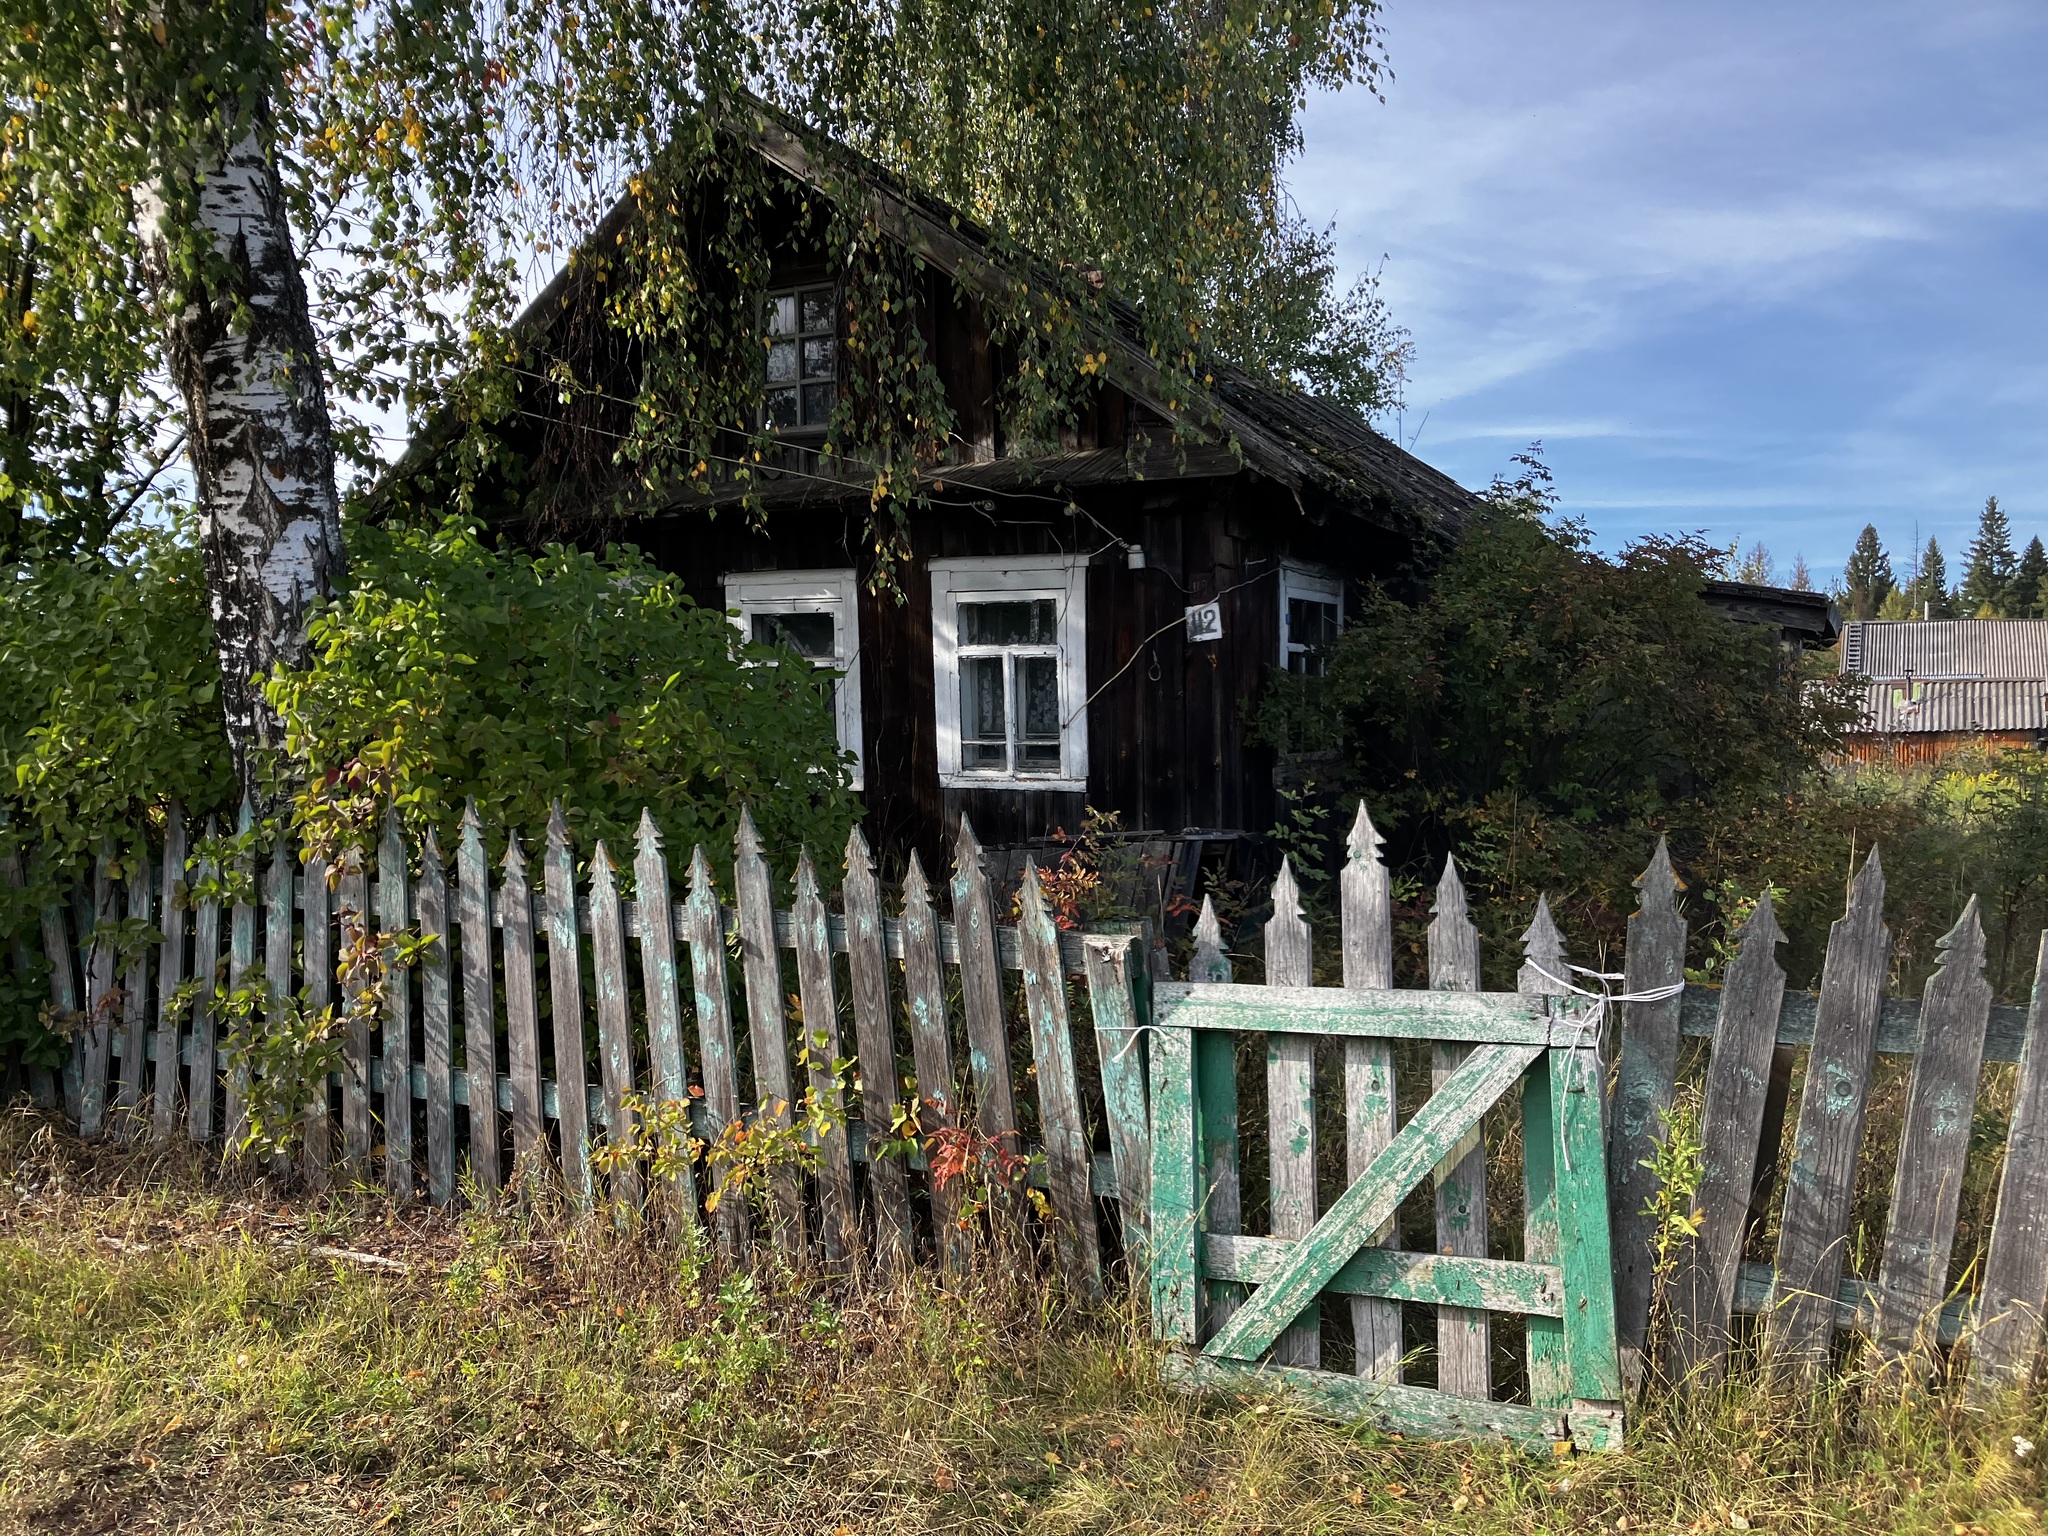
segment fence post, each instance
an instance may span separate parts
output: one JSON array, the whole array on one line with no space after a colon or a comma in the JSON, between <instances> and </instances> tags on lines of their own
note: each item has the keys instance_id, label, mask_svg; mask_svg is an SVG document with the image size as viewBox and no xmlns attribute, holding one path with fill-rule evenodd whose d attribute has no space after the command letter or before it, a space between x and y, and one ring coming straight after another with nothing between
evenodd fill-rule
<instances>
[{"instance_id":1,"label":"fence post","mask_svg":"<svg viewBox=\"0 0 2048 1536\"><path fill-rule=\"evenodd\" d=\"M103 845L95 863L93 886L93 925L87 977L87 1006L85 1022L77 1037L81 1087L78 1123L81 1139L93 1139L103 1131L106 1115L111 1046L115 956L111 945L101 934L113 925L118 894L112 875L113 858L110 845Z\"/></svg>"},{"instance_id":2,"label":"fence post","mask_svg":"<svg viewBox=\"0 0 2048 1536\"><path fill-rule=\"evenodd\" d=\"M463 1067L469 1114L470 1169L480 1189L488 1193L501 1187L501 1125L497 1081L496 1024L493 983L489 872L475 800L467 799L458 836L457 869L461 940L463 1008ZM512 966L507 949L507 1007L509 1019Z\"/></svg>"},{"instance_id":3,"label":"fence post","mask_svg":"<svg viewBox=\"0 0 2048 1536\"><path fill-rule=\"evenodd\" d=\"M194 976L200 983L192 1013L191 1056L187 1081L187 1124L190 1141L203 1145L213 1134L215 1099L219 1086L215 997L219 982L220 950L220 907L217 895L209 895L199 902L194 918ZM217 863L211 857L201 861L198 871L202 884L217 885L220 873ZM205 835L210 842L219 838L218 821L209 817Z\"/></svg>"},{"instance_id":4,"label":"fence post","mask_svg":"<svg viewBox=\"0 0 2048 1536\"><path fill-rule=\"evenodd\" d=\"M1273 1236L1298 1240L1308 1237L1317 1219L1317 1141L1313 1098L1315 1038L1307 1034L1272 1032L1266 1035L1267 1092L1269 1117L1270 1221ZM1302 916L1296 877L1285 856L1272 888L1273 916L1264 927L1267 986L1306 987L1312 984L1312 940L1309 926ZM1320 1365L1320 1304L1310 1308L1282 1335L1273 1352L1276 1364L1314 1368Z\"/></svg>"},{"instance_id":5,"label":"fence post","mask_svg":"<svg viewBox=\"0 0 2048 1536\"><path fill-rule=\"evenodd\" d=\"M1971 1339L1966 1401L1977 1408L1989 1407L2000 1392L2025 1382L2042 1335L2044 1314L2048 1314L2048 932L2043 933L2037 955L2037 968L2014 1093L2014 1106L1983 1282L1977 1304L1977 1327Z\"/></svg>"},{"instance_id":6,"label":"fence post","mask_svg":"<svg viewBox=\"0 0 2048 1536\"><path fill-rule=\"evenodd\" d=\"M796 948L803 1049L808 1059L808 1087L827 1113L827 1126L821 1138L817 1181L822 1209L821 1234L826 1262L843 1265L859 1253L860 1235L853 1186L846 1106L835 1063L842 1059L842 1044L831 964L828 917L808 848L800 849L792 919Z\"/></svg>"},{"instance_id":7,"label":"fence post","mask_svg":"<svg viewBox=\"0 0 2048 1536\"><path fill-rule=\"evenodd\" d=\"M1832 927L1781 1218L1772 1311L1765 1328L1769 1352L1786 1372L1810 1384L1825 1367L1831 1346L1857 1164L1891 937L1883 921L1884 878L1875 847L1851 888L1845 916Z\"/></svg>"},{"instance_id":8,"label":"fence post","mask_svg":"<svg viewBox=\"0 0 2048 1536\"><path fill-rule=\"evenodd\" d=\"M716 1145L740 1115L722 915L708 862L701 844L692 850L687 916L707 1120L707 1140ZM729 1174L722 1165L713 1164L710 1170L716 1202L716 1223L721 1244L728 1253L736 1252L746 1236L745 1199L726 1199Z\"/></svg>"},{"instance_id":9,"label":"fence post","mask_svg":"<svg viewBox=\"0 0 2048 1536\"><path fill-rule=\"evenodd\" d=\"M137 942L122 983L123 999L122 1060L117 1101L118 1117L117 1132L124 1139L134 1139L141 1129L140 1114L147 1081L149 945ZM147 925L152 917L151 868L145 843L138 843L127 873L127 918Z\"/></svg>"},{"instance_id":10,"label":"fence post","mask_svg":"<svg viewBox=\"0 0 2048 1536\"><path fill-rule=\"evenodd\" d=\"M345 1049L342 1076L342 1162L351 1179L364 1180L372 1146L370 1095L370 1020L361 1002L363 967L371 943L368 889L361 849L351 848L342 854L342 871L334 894L341 945L342 997L345 1022Z\"/></svg>"},{"instance_id":11,"label":"fence post","mask_svg":"<svg viewBox=\"0 0 2048 1536\"><path fill-rule=\"evenodd\" d=\"M898 1077L891 1019L880 892L865 839L856 825L849 835L845 854L846 876L843 889L849 972L861 1082L861 1103L869 1153L869 1187L874 1203L878 1255L885 1270L900 1272L914 1260L915 1241L902 1158L881 1155L880 1148L895 1135L892 1117Z\"/></svg>"},{"instance_id":12,"label":"fence post","mask_svg":"<svg viewBox=\"0 0 2048 1536\"><path fill-rule=\"evenodd\" d=\"M1238 1146L1237 1039L1227 1031L1194 1031L1190 1044L1203 1190L1206 1200L1200 1225L1211 1234L1234 1236L1243 1232ZM1230 984L1232 972L1212 899L1206 893L1194 931L1195 947L1190 964L1190 983ZM1245 1285L1227 1280L1213 1280L1198 1288L1207 1316L1199 1319L1208 1332L1226 1323L1247 1294Z\"/></svg>"},{"instance_id":13,"label":"fence post","mask_svg":"<svg viewBox=\"0 0 2048 1536\"><path fill-rule=\"evenodd\" d=\"M1738 1274L1747 1227L1785 976L1774 955L1785 936L1776 921L1767 887L1740 933L1740 949L1725 973L1702 1101L1703 1173L1697 1201L1701 1224L1687 1267L1674 1290L1673 1332L1681 1376L1709 1385L1719 1381L1724 1371ZM1775 1159L1776 1146L1764 1150Z\"/></svg>"},{"instance_id":14,"label":"fence post","mask_svg":"<svg viewBox=\"0 0 2048 1536\"><path fill-rule=\"evenodd\" d=\"M158 1141L170 1140L178 1118L180 1079L180 1027L173 1001L185 978L184 958L187 918L184 875L187 852L187 834L182 804L174 800L168 808L161 878L161 931L164 936L158 972L158 1015L155 1068L153 1078L153 1134Z\"/></svg>"},{"instance_id":15,"label":"fence post","mask_svg":"<svg viewBox=\"0 0 2048 1536\"><path fill-rule=\"evenodd\" d=\"M601 839L592 854L589 894L593 940L593 967L607 1140L615 1147L628 1143L634 1132L633 1117L626 1101L636 1086L622 912L608 849ZM628 1160L620 1164L613 1176L611 1198L625 1213L637 1214L643 1201L638 1161Z\"/></svg>"},{"instance_id":16,"label":"fence post","mask_svg":"<svg viewBox=\"0 0 2048 1536\"><path fill-rule=\"evenodd\" d=\"M1031 1028L1041 1127L1053 1207L1056 1215L1055 1248L1068 1283L1089 1300L1101 1299L1102 1287L1089 1149L1076 1076L1058 931L1044 900L1035 864L1027 860L1020 897L1019 939L1025 997Z\"/></svg>"},{"instance_id":17,"label":"fence post","mask_svg":"<svg viewBox=\"0 0 2048 1536\"><path fill-rule=\"evenodd\" d=\"M427 1174L428 1200L438 1208L451 1204L454 1192L453 1103L453 1034L447 879L436 830L429 824L423 842L417 900L420 935L424 943L421 960L424 1075L426 1088ZM486 1097L493 1095L494 1081L485 1088Z\"/></svg>"},{"instance_id":18,"label":"fence post","mask_svg":"<svg viewBox=\"0 0 2048 1536\"><path fill-rule=\"evenodd\" d=\"M952 1054L936 915L931 904L928 883L916 850L911 851L903 892L902 917L906 1006L910 1022L916 1075L918 1129L928 1149L937 1133L960 1125L958 1086ZM943 1269L954 1276L966 1272L971 1237L961 1222L958 1183L941 1184L935 1173L929 1181L933 1223Z\"/></svg>"},{"instance_id":19,"label":"fence post","mask_svg":"<svg viewBox=\"0 0 2048 1536\"><path fill-rule=\"evenodd\" d=\"M1982 974L1986 943L1974 894L1953 928L1939 940L1941 966L1924 986L1917 1054L1913 1064L1877 1285L1876 1344L1881 1355L1894 1363L1926 1365L1934 1351L1940 1309L1948 1289L1949 1265L1969 1148L1993 988Z\"/></svg>"},{"instance_id":20,"label":"fence post","mask_svg":"<svg viewBox=\"0 0 2048 1536\"><path fill-rule=\"evenodd\" d=\"M562 804L558 798L552 805L548 824L543 879L548 946L548 961L562 1173L569 1199L580 1209L588 1210L592 1197L588 1080L582 1006L580 951L573 860Z\"/></svg>"},{"instance_id":21,"label":"fence post","mask_svg":"<svg viewBox=\"0 0 2048 1536\"><path fill-rule=\"evenodd\" d=\"M792 1077L778 949L774 935L771 876L750 811L743 808L736 838L735 889L741 944L742 966L754 1063L757 1114L766 1124L780 1128L791 1125ZM792 1256L801 1253L805 1245L802 1208L795 1179L787 1169L777 1169L770 1177L776 1244Z\"/></svg>"},{"instance_id":22,"label":"fence post","mask_svg":"<svg viewBox=\"0 0 2048 1536\"><path fill-rule=\"evenodd\" d=\"M1340 879L1343 980L1346 988L1384 990L1393 988L1390 880L1378 850L1384 845L1361 799L1347 843L1347 857ZM1396 1091L1391 1045L1386 1039L1349 1038L1345 1041L1346 1185L1360 1179L1396 1132ZM1385 1382L1399 1382L1402 1352L1402 1311L1399 1302L1353 1297L1354 1374ZM1398 1246L1397 1223L1391 1221L1372 1239L1376 1246Z\"/></svg>"},{"instance_id":23,"label":"fence post","mask_svg":"<svg viewBox=\"0 0 2048 1536\"><path fill-rule=\"evenodd\" d=\"M1558 1108L1547 1059L1523 1077L1521 1098L1524 1177L1524 1260L1532 1264L1562 1265L1562 1244L1557 1190ZM1571 1402L1571 1382L1563 1319L1529 1316L1525 1323L1530 1401L1536 1408L1565 1407ZM1548 908L1547 895L1541 895L1529 928L1522 935L1525 960L1516 980L1519 992L1532 995L1567 996L1565 942Z\"/></svg>"},{"instance_id":24,"label":"fence post","mask_svg":"<svg viewBox=\"0 0 2048 1536\"><path fill-rule=\"evenodd\" d=\"M545 1172L548 1147L542 1101L533 900L526 862L516 829L509 829L498 902L503 928L503 956L508 1068L512 1091L514 1178L530 1188Z\"/></svg>"},{"instance_id":25,"label":"fence post","mask_svg":"<svg viewBox=\"0 0 2048 1536\"><path fill-rule=\"evenodd\" d=\"M1611 1205L1615 1220L1615 1288L1616 1322L1625 1379L1633 1386L1642 1380L1653 1279L1651 1218L1644 1213L1655 1193L1656 1177L1649 1163L1673 1100L1682 996L1675 994L1661 1001L1624 1003L1609 1166ZM1666 840L1661 836L1651 861L1638 880L1639 909L1628 919L1624 966L1626 992L1635 995L1682 983L1687 926L1676 905L1676 884Z\"/></svg>"},{"instance_id":26,"label":"fence post","mask_svg":"<svg viewBox=\"0 0 2048 1536\"><path fill-rule=\"evenodd\" d=\"M1470 1257L1486 1257L1488 1217L1485 1187L1483 1124L1475 1123L1438 1167L1436 1194L1437 1245L1439 1253ZM1431 990L1479 991L1480 965L1477 928L1468 917L1467 898L1454 859L1447 856L1428 932L1429 980ZM1439 1388L1453 1395L1486 1400L1491 1395L1490 1325L1485 1312L1461 1307L1438 1306ZM1439 1092L1470 1053L1468 1046L1437 1042L1433 1045L1432 1089Z\"/></svg>"},{"instance_id":27,"label":"fence post","mask_svg":"<svg viewBox=\"0 0 2048 1536\"><path fill-rule=\"evenodd\" d=\"M1150 1197L1150 1162L1146 1070L1150 1009L1141 1002L1139 986L1148 962L1141 936L1092 936L1083 939L1086 972L1097 1045L1125 1251L1135 1275L1144 1276Z\"/></svg>"},{"instance_id":28,"label":"fence post","mask_svg":"<svg viewBox=\"0 0 2048 1536\"><path fill-rule=\"evenodd\" d=\"M381 1026L382 1102L386 1152L386 1187L394 1201L407 1202L414 1192L412 1127L410 966L400 961L397 939L410 927L409 867L402 829L394 806L387 808L378 860L379 870L378 923L385 980Z\"/></svg>"},{"instance_id":29,"label":"fence post","mask_svg":"<svg viewBox=\"0 0 2048 1536\"><path fill-rule=\"evenodd\" d=\"M688 1107L689 1087L682 1046L680 1000L675 948L676 928L669 873L659 831L649 811L644 807L636 836L635 883L640 925L641 962L646 1001L652 1094L657 1102ZM674 1237L697 1226L697 1201L687 1121L680 1132L682 1145L666 1149L677 1172L672 1183L659 1192L665 1222Z\"/></svg>"},{"instance_id":30,"label":"fence post","mask_svg":"<svg viewBox=\"0 0 2048 1536\"><path fill-rule=\"evenodd\" d=\"M1007 1030L1005 1020L992 893L981 850L966 815L961 816L958 830L951 892L970 1067L977 1105L977 1124L982 1135L1011 1152L1020 1152ZM1016 1233L1021 1221L1021 1189L1008 1192L996 1202L994 1216Z\"/></svg>"}]
</instances>

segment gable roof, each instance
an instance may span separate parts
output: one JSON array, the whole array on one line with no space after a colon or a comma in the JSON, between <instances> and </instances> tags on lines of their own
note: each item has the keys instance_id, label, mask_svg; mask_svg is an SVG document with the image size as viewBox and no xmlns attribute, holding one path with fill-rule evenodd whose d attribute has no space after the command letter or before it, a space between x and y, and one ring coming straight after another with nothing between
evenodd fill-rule
<instances>
[{"instance_id":1,"label":"gable roof","mask_svg":"<svg viewBox=\"0 0 2048 1536\"><path fill-rule=\"evenodd\" d=\"M1375 431L1356 411L1303 391L1275 386L1227 365L1215 366L1212 394L1199 404L1179 401L1143 342L1139 311L1112 295L1107 305L1109 328L1091 341L1109 354L1103 376L1127 396L1181 430L1179 442L1158 442L1133 454L1108 448L1043 458L931 465L925 479L967 486L1033 483L1075 486L1141 479L1228 477L1247 467L1295 492L1320 494L1361 513L1411 517L1445 537L1456 538L1477 499L1457 482ZM848 166L883 228L899 243L976 296L1010 295L1033 276L1052 282L1051 267L997 255L993 235L950 205L908 186L891 172L841 145L828 143L764 103L749 101L724 114L725 128L772 166L805 187L833 196L841 185L826 163ZM531 334L548 324L590 281L590 268L572 259L514 321L514 332ZM865 490L865 475L848 474L842 491L830 473L807 471L771 499L815 500ZM425 466L453 424L431 421L382 479L388 485ZM613 242L634 214L630 195L617 201L584 243L584 250Z\"/></svg>"},{"instance_id":2,"label":"gable roof","mask_svg":"<svg viewBox=\"0 0 2048 1536\"><path fill-rule=\"evenodd\" d=\"M1899 679L2048 680L2048 620L1905 621L1856 621L1845 626L1840 661L1842 675L1858 675L1877 680Z\"/></svg>"}]
</instances>

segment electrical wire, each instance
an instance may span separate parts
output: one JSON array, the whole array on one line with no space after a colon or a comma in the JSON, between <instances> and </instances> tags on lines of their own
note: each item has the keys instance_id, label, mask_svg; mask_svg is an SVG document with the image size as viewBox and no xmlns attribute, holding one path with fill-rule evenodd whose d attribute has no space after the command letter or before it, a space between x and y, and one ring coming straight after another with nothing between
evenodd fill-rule
<instances>
[{"instance_id":1,"label":"electrical wire","mask_svg":"<svg viewBox=\"0 0 2048 1536\"><path fill-rule=\"evenodd\" d=\"M1185 623L1187 618L1183 615L1168 621L1138 642L1130 658L1090 694L1063 722L1062 729L1070 727L1086 709L1124 675L1135 663L1148 645L1176 625ZM1259 573L1218 591L1209 601L1219 603L1221 598L1277 572L1280 567L1276 566L1270 570Z\"/></svg>"}]
</instances>

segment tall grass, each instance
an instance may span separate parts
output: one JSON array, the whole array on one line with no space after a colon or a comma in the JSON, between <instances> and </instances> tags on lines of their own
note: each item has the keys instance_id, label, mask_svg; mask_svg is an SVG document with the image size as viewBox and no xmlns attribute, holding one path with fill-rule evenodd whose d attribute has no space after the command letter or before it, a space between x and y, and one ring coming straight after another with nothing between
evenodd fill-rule
<instances>
[{"instance_id":1,"label":"tall grass","mask_svg":"<svg viewBox=\"0 0 2048 1536\"><path fill-rule=\"evenodd\" d=\"M1741 1381L1711 1399L1644 1405L1622 1454L1550 1462L1487 1446L1409 1444L1304 1416L1267 1394L1193 1400L1160 1386L1157 1351L1133 1305L1083 1312L1027 1264L992 1266L947 1289L927 1274L860 1285L775 1268L729 1269L703 1253L527 1211L394 1215L375 1195L283 1204L260 1187L227 1184L179 1157L80 1146L37 1118L15 1117L0 1135L0 1529L46 1531L730 1532L775 1536L947 1532L1539 1532L1743 1530L2034 1534L2042 1489L2029 1441L2048 1444L2036 1398L1970 1417L1939 1394L1904 1402L1875 1396L1853 1377L1807 1402L1776 1401Z\"/></svg>"}]
</instances>

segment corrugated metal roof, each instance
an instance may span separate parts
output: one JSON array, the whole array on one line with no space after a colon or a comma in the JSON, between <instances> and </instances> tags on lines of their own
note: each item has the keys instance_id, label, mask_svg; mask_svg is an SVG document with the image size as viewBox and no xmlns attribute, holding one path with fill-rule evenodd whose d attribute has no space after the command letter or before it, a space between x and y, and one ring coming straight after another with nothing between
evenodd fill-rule
<instances>
[{"instance_id":1,"label":"corrugated metal roof","mask_svg":"<svg viewBox=\"0 0 2048 1536\"><path fill-rule=\"evenodd\" d=\"M1953 621L1857 621L1843 626L1840 672L1880 680L1910 677L1925 679L2048 680L2048 620L1961 620Z\"/></svg>"},{"instance_id":2,"label":"corrugated metal roof","mask_svg":"<svg viewBox=\"0 0 2048 1536\"><path fill-rule=\"evenodd\" d=\"M2011 732L2048 730L2048 686L2038 681L1921 681L1916 678L1910 681L1872 682L1865 691L1863 732L1880 734L1954 732Z\"/></svg>"}]
</instances>

